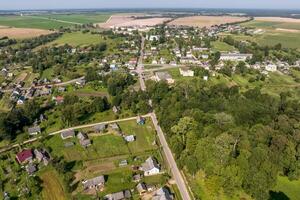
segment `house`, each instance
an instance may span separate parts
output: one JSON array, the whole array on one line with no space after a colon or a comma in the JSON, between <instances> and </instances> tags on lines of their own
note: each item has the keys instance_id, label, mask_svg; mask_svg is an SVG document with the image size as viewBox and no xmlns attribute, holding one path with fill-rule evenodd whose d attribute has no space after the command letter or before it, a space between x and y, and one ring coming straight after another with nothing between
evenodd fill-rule
<instances>
[{"instance_id":1,"label":"house","mask_svg":"<svg viewBox=\"0 0 300 200\"><path fill-rule=\"evenodd\" d=\"M146 119L141 116L138 116L137 119L137 124L140 125L144 125L146 121Z\"/></svg>"},{"instance_id":2,"label":"house","mask_svg":"<svg viewBox=\"0 0 300 200\"><path fill-rule=\"evenodd\" d=\"M145 183L139 183L136 187L137 190L140 195L141 195L147 192L147 187Z\"/></svg>"},{"instance_id":3,"label":"house","mask_svg":"<svg viewBox=\"0 0 300 200\"><path fill-rule=\"evenodd\" d=\"M39 161L37 162L41 162L43 160L44 154L40 151L37 149L35 149L34 152L35 158Z\"/></svg>"},{"instance_id":4,"label":"house","mask_svg":"<svg viewBox=\"0 0 300 200\"><path fill-rule=\"evenodd\" d=\"M115 114L118 114L120 112L120 108L116 106L115 107L114 105L112 109Z\"/></svg>"},{"instance_id":5,"label":"house","mask_svg":"<svg viewBox=\"0 0 300 200\"><path fill-rule=\"evenodd\" d=\"M16 158L19 163L19 164L23 164L32 160L33 159L33 155L32 150L28 149L29 150L24 150L20 152L16 155Z\"/></svg>"},{"instance_id":6,"label":"house","mask_svg":"<svg viewBox=\"0 0 300 200\"><path fill-rule=\"evenodd\" d=\"M180 68L179 70L181 75L185 77L193 77L194 75L194 71L189 69L190 68L184 67L186 68Z\"/></svg>"},{"instance_id":7,"label":"house","mask_svg":"<svg viewBox=\"0 0 300 200\"><path fill-rule=\"evenodd\" d=\"M110 126L113 130L118 131L120 130L119 125L117 123L114 123L110 124Z\"/></svg>"},{"instance_id":8,"label":"house","mask_svg":"<svg viewBox=\"0 0 300 200\"><path fill-rule=\"evenodd\" d=\"M131 199L131 194L129 190L124 190L126 191L123 191L115 193L109 194L104 197L105 200L118 200Z\"/></svg>"},{"instance_id":9,"label":"house","mask_svg":"<svg viewBox=\"0 0 300 200\"><path fill-rule=\"evenodd\" d=\"M145 161L146 162L142 164L141 169L143 172L144 170L144 175L147 176L155 175L159 173L160 173L160 168L157 162L154 158L150 157Z\"/></svg>"},{"instance_id":10,"label":"house","mask_svg":"<svg viewBox=\"0 0 300 200\"><path fill-rule=\"evenodd\" d=\"M273 72L277 71L277 66L273 64L269 64L265 66L265 70L269 72Z\"/></svg>"},{"instance_id":11,"label":"house","mask_svg":"<svg viewBox=\"0 0 300 200\"><path fill-rule=\"evenodd\" d=\"M151 41L158 41L160 37L158 36L160 35L150 35L149 37L148 35L148 40Z\"/></svg>"},{"instance_id":12,"label":"house","mask_svg":"<svg viewBox=\"0 0 300 200\"><path fill-rule=\"evenodd\" d=\"M208 81L208 76L203 76L203 80L206 81Z\"/></svg>"},{"instance_id":13,"label":"house","mask_svg":"<svg viewBox=\"0 0 300 200\"><path fill-rule=\"evenodd\" d=\"M31 175L37 171L37 168L35 164L31 163L29 163L26 167L26 171L27 171L29 175Z\"/></svg>"},{"instance_id":14,"label":"house","mask_svg":"<svg viewBox=\"0 0 300 200\"><path fill-rule=\"evenodd\" d=\"M91 141L86 134L79 132L77 135L77 137L79 140L80 145L86 148L87 147L91 145Z\"/></svg>"},{"instance_id":15,"label":"house","mask_svg":"<svg viewBox=\"0 0 300 200\"><path fill-rule=\"evenodd\" d=\"M135 140L135 136L133 135L128 135L130 136L125 136L124 138L126 142L134 142Z\"/></svg>"},{"instance_id":16,"label":"house","mask_svg":"<svg viewBox=\"0 0 300 200\"><path fill-rule=\"evenodd\" d=\"M95 189L93 188L99 189L103 188L105 183L105 180L103 175L90 179L82 181L83 186L85 190L88 189Z\"/></svg>"},{"instance_id":17,"label":"house","mask_svg":"<svg viewBox=\"0 0 300 200\"><path fill-rule=\"evenodd\" d=\"M75 83L75 85L79 87L83 87L86 83L87 82L83 79L79 79L81 80L77 80Z\"/></svg>"},{"instance_id":18,"label":"house","mask_svg":"<svg viewBox=\"0 0 300 200\"><path fill-rule=\"evenodd\" d=\"M164 187L161 188L154 192L152 199L153 200L172 200L174 199L173 195L170 194L169 190Z\"/></svg>"},{"instance_id":19,"label":"house","mask_svg":"<svg viewBox=\"0 0 300 200\"><path fill-rule=\"evenodd\" d=\"M41 133L41 128L38 126L33 126L35 127L28 128L28 131L29 135L36 135Z\"/></svg>"},{"instance_id":20,"label":"house","mask_svg":"<svg viewBox=\"0 0 300 200\"><path fill-rule=\"evenodd\" d=\"M55 99L56 105L62 104L64 101L64 97L60 96L57 96Z\"/></svg>"},{"instance_id":21,"label":"house","mask_svg":"<svg viewBox=\"0 0 300 200\"><path fill-rule=\"evenodd\" d=\"M61 134L61 137L63 140L74 137L75 135L75 134L74 130L70 129L72 130L63 131Z\"/></svg>"},{"instance_id":22,"label":"house","mask_svg":"<svg viewBox=\"0 0 300 200\"><path fill-rule=\"evenodd\" d=\"M171 75L167 72L156 72L155 75L155 79L157 82L162 81L167 81L168 84L173 84L175 82Z\"/></svg>"},{"instance_id":23,"label":"house","mask_svg":"<svg viewBox=\"0 0 300 200\"><path fill-rule=\"evenodd\" d=\"M134 176L133 174L132 180L133 178L133 182L137 182L137 183L141 181L142 177L142 175L140 174L135 174Z\"/></svg>"},{"instance_id":24,"label":"house","mask_svg":"<svg viewBox=\"0 0 300 200\"><path fill-rule=\"evenodd\" d=\"M119 167L123 167L128 165L128 164L127 160L123 160L119 163Z\"/></svg>"},{"instance_id":25,"label":"house","mask_svg":"<svg viewBox=\"0 0 300 200\"><path fill-rule=\"evenodd\" d=\"M246 61L249 57L250 59L252 58L252 54L247 54L231 53L222 53L220 57L220 60L227 61Z\"/></svg>"},{"instance_id":26,"label":"house","mask_svg":"<svg viewBox=\"0 0 300 200\"><path fill-rule=\"evenodd\" d=\"M107 125L105 124L99 124L95 126L94 127L95 132L100 133L100 132L104 132L106 129Z\"/></svg>"}]
</instances>

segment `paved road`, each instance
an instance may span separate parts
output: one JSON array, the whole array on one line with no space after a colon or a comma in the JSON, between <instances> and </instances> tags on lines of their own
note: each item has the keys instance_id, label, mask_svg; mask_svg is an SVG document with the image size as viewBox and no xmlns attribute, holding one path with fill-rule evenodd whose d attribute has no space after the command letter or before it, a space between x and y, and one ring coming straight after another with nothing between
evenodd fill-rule
<instances>
[{"instance_id":1,"label":"paved road","mask_svg":"<svg viewBox=\"0 0 300 200\"><path fill-rule=\"evenodd\" d=\"M172 175L175 180L181 194L183 200L191 200L191 198L189 192L182 175L179 169L178 168L172 153L169 147L164 134L158 122L155 112L154 112L150 114L150 115L159 138L164 153L167 160L167 162L172 173ZM144 38L142 40L142 44L139 62L138 65L136 72L138 73L139 77L141 90L146 91L146 87L145 82L143 78L143 74L144 70L143 64Z\"/></svg>"},{"instance_id":2,"label":"paved road","mask_svg":"<svg viewBox=\"0 0 300 200\"><path fill-rule=\"evenodd\" d=\"M64 86L72 84L76 82L84 79L85 78L84 76L82 77L68 81L60 83L48 84L43 85L35 86L36 89L41 88L45 86L55 86L59 87L60 86ZM6 90L2 90L0 91L6 93L8 92L12 92L13 90L14 89L10 89ZM23 87L25 88L19 88L22 90L27 90L30 88L26 87L27 88Z\"/></svg>"},{"instance_id":3,"label":"paved road","mask_svg":"<svg viewBox=\"0 0 300 200\"><path fill-rule=\"evenodd\" d=\"M100 124L107 124L121 122L133 120L137 119L137 116L136 116L134 117L133 117L121 119L114 120L101 122L89 124L77 126L72 127L64 129L54 132L47 134L50 136L56 135L68 130L73 130L87 128L93 127ZM27 140L23 142L11 145L9 145L5 147L0 149L0 153L2 153L26 144L36 142L34 141L38 141L37 140L42 138L42 136L37 136L37 137ZM151 117L151 114L145 114L147 115L143 115L143 117L148 118L146 117Z\"/></svg>"}]
</instances>

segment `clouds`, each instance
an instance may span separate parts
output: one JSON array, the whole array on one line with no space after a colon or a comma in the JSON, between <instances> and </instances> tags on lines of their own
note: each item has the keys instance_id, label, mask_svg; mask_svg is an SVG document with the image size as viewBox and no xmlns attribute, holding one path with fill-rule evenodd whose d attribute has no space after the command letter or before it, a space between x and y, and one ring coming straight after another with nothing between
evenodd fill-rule
<instances>
[{"instance_id":1,"label":"clouds","mask_svg":"<svg viewBox=\"0 0 300 200\"><path fill-rule=\"evenodd\" d=\"M300 1L298 0L234 0L0 0L0 9L44 9L67 8L78 8L76 9L85 8L261 8L290 9L300 9Z\"/></svg>"}]
</instances>

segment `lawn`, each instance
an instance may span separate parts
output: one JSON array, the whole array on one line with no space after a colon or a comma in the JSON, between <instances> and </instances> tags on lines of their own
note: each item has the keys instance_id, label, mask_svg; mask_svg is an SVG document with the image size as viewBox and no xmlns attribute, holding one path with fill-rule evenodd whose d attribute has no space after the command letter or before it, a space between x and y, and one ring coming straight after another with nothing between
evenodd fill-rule
<instances>
[{"instance_id":1,"label":"lawn","mask_svg":"<svg viewBox=\"0 0 300 200\"><path fill-rule=\"evenodd\" d=\"M59 174L53 169L43 172L40 176L41 180L42 178L43 183L43 187L42 196L44 200L63 200L68 199L64 191L64 189L59 177Z\"/></svg>"},{"instance_id":2,"label":"lawn","mask_svg":"<svg viewBox=\"0 0 300 200\"><path fill-rule=\"evenodd\" d=\"M30 16L19 16L14 15L10 16L1 16L0 19L0 25L5 26L7 26L19 28L29 28L48 29L57 29L61 27L69 26L73 25L72 24L54 21L52 21L47 19L43 19Z\"/></svg>"},{"instance_id":3,"label":"lawn","mask_svg":"<svg viewBox=\"0 0 300 200\"><path fill-rule=\"evenodd\" d=\"M134 154L156 149L157 146L152 144L155 140L155 134L153 126L151 121L148 117L147 121L148 120L146 124L144 125L137 125L136 121L135 120L124 122L120 122L119 125L121 128L122 132L123 132L127 135L135 135L136 137L136 141L127 144L130 150L130 152Z\"/></svg>"},{"instance_id":4,"label":"lawn","mask_svg":"<svg viewBox=\"0 0 300 200\"><path fill-rule=\"evenodd\" d=\"M77 32L73 32L71 33L67 33L63 34L63 36L52 42L47 45L54 45L52 44L61 45L68 44L72 46L81 46L97 44L98 44L105 41L99 36L101 35L88 33Z\"/></svg>"},{"instance_id":5,"label":"lawn","mask_svg":"<svg viewBox=\"0 0 300 200\"><path fill-rule=\"evenodd\" d=\"M277 182L277 184L273 191L271 200L282 200L286 199L295 200L299 200L300 194L300 180L295 181L291 181L286 177L279 176ZM287 197L289 198L286 198Z\"/></svg>"},{"instance_id":6,"label":"lawn","mask_svg":"<svg viewBox=\"0 0 300 200\"><path fill-rule=\"evenodd\" d=\"M42 16L51 19L66 21L76 23L86 24L89 23L97 23L106 22L109 18L111 15L108 13L88 13L84 14L58 14L48 15L44 15Z\"/></svg>"}]
</instances>

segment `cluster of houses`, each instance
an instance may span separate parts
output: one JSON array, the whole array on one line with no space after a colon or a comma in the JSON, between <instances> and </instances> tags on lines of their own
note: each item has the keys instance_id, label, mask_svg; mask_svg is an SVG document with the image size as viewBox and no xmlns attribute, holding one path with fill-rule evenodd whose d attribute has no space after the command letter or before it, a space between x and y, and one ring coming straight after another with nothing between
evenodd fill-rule
<instances>
[{"instance_id":1,"label":"cluster of houses","mask_svg":"<svg viewBox=\"0 0 300 200\"><path fill-rule=\"evenodd\" d=\"M44 149L33 149L35 150L29 149L25 149L18 153L17 152L16 159L20 165L25 166L25 168L29 175L33 175L34 173L38 171L38 164L43 163L43 165L47 166L49 163L51 158L49 153Z\"/></svg>"}]
</instances>

